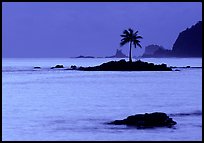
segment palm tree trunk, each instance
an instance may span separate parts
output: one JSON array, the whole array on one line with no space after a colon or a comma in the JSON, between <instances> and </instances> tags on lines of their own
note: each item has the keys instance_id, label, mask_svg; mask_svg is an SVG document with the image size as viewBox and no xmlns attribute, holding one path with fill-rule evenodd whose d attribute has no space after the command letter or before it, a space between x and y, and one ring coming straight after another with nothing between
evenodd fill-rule
<instances>
[{"instance_id":1,"label":"palm tree trunk","mask_svg":"<svg viewBox=\"0 0 204 143\"><path fill-rule=\"evenodd\" d=\"M130 42L130 46L129 57L129 62L132 62L131 51L132 46L132 42Z\"/></svg>"}]
</instances>

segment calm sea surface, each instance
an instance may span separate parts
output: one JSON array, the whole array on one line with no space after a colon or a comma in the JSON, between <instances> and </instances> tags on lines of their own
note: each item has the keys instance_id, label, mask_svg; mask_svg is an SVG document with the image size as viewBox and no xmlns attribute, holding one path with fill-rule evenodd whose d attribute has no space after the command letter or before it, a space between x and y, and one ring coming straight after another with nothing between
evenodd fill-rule
<instances>
[{"instance_id":1,"label":"calm sea surface","mask_svg":"<svg viewBox=\"0 0 204 143\"><path fill-rule=\"evenodd\" d=\"M93 59L83 59L68 58L64 59L3 59L2 76L2 133L2 141L11 140L63 140L92 140L97 141L104 140L108 141L113 140L117 141L124 140L134 141L147 140L153 141L164 140L202 140L202 68L181 68L180 71L136 71L129 72L111 71L76 71L53 69L49 68L61 63L68 69L71 65L84 66L89 66L98 65L104 62L112 60L121 60L119 59L107 59L103 58ZM165 112L178 123L172 128L137 129L132 127L111 125L105 123L118 119L123 119L130 115L142 113L146 113L157 112ZM169 66L181 66L202 67L202 58L148 58L140 60L158 64L165 63ZM32 69L36 66L40 66L42 69Z\"/></svg>"}]
</instances>

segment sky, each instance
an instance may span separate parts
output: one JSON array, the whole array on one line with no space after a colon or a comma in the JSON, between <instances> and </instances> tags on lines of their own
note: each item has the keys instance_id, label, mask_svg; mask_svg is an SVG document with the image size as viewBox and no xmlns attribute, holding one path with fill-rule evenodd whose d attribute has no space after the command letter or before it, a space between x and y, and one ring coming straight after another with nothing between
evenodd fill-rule
<instances>
[{"instance_id":1,"label":"sky","mask_svg":"<svg viewBox=\"0 0 204 143\"><path fill-rule=\"evenodd\" d=\"M131 28L138 32L138 35L142 36L141 42L142 48L136 47L132 52L134 56L142 55L146 46L153 44L160 45L167 49L172 49L174 43L180 32L202 20L202 2L2 2L2 58L65 58L79 56L79 55L101 57L114 55L117 49L121 49L124 54L128 55L129 48L129 44L128 44L120 48L121 33L126 29Z\"/></svg>"}]
</instances>

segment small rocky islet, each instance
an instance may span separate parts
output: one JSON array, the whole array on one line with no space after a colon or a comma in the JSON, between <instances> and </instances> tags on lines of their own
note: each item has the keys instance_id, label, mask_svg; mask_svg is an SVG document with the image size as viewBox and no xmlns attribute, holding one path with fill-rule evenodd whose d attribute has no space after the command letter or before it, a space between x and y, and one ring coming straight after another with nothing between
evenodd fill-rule
<instances>
[{"instance_id":1,"label":"small rocky islet","mask_svg":"<svg viewBox=\"0 0 204 143\"><path fill-rule=\"evenodd\" d=\"M121 120L116 120L108 123L106 124L117 125L122 125L133 126L139 128L146 128L163 127L168 127L170 128L177 124L177 123L170 118L166 113L160 112L154 112L152 113L138 114L129 116L125 119Z\"/></svg>"},{"instance_id":2,"label":"small rocky islet","mask_svg":"<svg viewBox=\"0 0 204 143\"><path fill-rule=\"evenodd\" d=\"M51 67L51 69L58 68L64 68L64 66L62 65L56 65L55 67Z\"/></svg>"},{"instance_id":3,"label":"small rocky islet","mask_svg":"<svg viewBox=\"0 0 204 143\"><path fill-rule=\"evenodd\" d=\"M125 60L121 60L119 61L112 61L105 63L102 64L98 66L88 67L80 67L76 70L87 71L172 71L172 69L165 64L156 65L152 63L144 62L140 60L133 62L126 62Z\"/></svg>"},{"instance_id":4,"label":"small rocky islet","mask_svg":"<svg viewBox=\"0 0 204 143\"><path fill-rule=\"evenodd\" d=\"M51 69L60 69L71 70L88 71L172 71L172 69L171 67L167 67L167 65L163 63L164 64L157 65L152 63L144 62L140 60L138 60L134 62L128 62L123 59L124 60L116 61L110 61L97 66L90 67L81 67L83 66L78 67L75 65L71 65L70 68L66 68L62 65L56 65L55 67L51 67ZM41 68L39 67L34 67L34 69Z\"/></svg>"}]
</instances>

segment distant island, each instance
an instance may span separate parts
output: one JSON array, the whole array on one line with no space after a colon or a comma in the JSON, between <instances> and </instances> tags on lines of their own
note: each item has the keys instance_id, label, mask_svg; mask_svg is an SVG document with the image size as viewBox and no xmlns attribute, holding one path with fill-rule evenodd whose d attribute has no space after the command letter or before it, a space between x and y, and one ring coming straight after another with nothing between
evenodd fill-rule
<instances>
[{"instance_id":1,"label":"distant island","mask_svg":"<svg viewBox=\"0 0 204 143\"><path fill-rule=\"evenodd\" d=\"M122 50L116 49L116 51L115 55L111 56L101 57L87 56L79 55L81 56L73 57L76 58L128 58L128 56L126 56L123 52L122 54Z\"/></svg>"},{"instance_id":2,"label":"distant island","mask_svg":"<svg viewBox=\"0 0 204 143\"><path fill-rule=\"evenodd\" d=\"M111 56L107 56L104 58L127 58L129 56L127 56L121 52L123 51L118 49L117 48L115 55Z\"/></svg>"},{"instance_id":3,"label":"distant island","mask_svg":"<svg viewBox=\"0 0 204 143\"><path fill-rule=\"evenodd\" d=\"M153 45L153 44L146 47L145 46L145 51L142 57L182 57L202 57L202 21L199 21L199 22L183 31L179 34L174 44L172 50L168 50L161 46L157 45Z\"/></svg>"},{"instance_id":4,"label":"distant island","mask_svg":"<svg viewBox=\"0 0 204 143\"><path fill-rule=\"evenodd\" d=\"M83 56L81 55L74 58L94 58L96 57L90 56Z\"/></svg>"},{"instance_id":5,"label":"distant island","mask_svg":"<svg viewBox=\"0 0 204 143\"><path fill-rule=\"evenodd\" d=\"M168 50L163 47L164 46L155 45L157 44L152 44L150 45L145 47L145 51L142 57L145 58L152 57L156 57L154 58L159 57L171 57L171 50Z\"/></svg>"}]
</instances>

